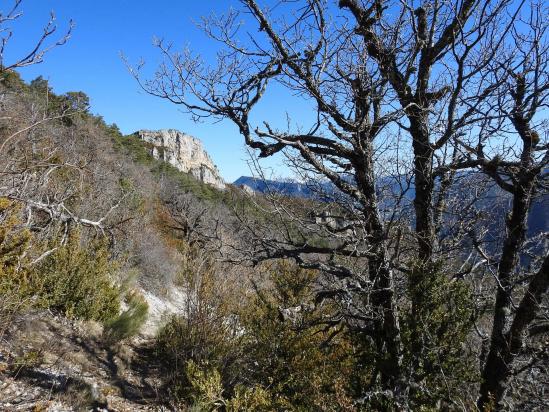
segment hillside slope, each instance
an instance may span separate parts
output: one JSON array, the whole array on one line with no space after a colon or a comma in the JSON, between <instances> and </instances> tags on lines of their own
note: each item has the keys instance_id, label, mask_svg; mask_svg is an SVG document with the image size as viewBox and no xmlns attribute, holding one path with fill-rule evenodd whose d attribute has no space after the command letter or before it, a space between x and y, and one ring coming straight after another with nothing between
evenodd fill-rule
<instances>
[{"instance_id":1,"label":"hillside slope","mask_svg":"<svg viewBox=\"0 0 549 412\"><path fill-rule=\"evenodd\" d=\"M65 234L74 233L80 239L74 247L81 258L92 259L91 265L97 265L96 256L87 254L87 248L96 242L108 241L108 255L114 266L109 276L120 294L121 316L117 323L80 319L57 297L50 293L35 289L29 291L29 301L4 283L4 273L0 270L0 370L0 410L86 410L90 408L121 411L159 410L166 401L159 395L160 381L150 364L153 360L140 360L154 341L154 336L171 314L181 313L187 308L188 286L184 274L186 265L199 266L202 259L215 259L213 251L221 251L201 237L213 232L216 220L229 218L229 210L239 193L225 187L212 162L210 176L191 168L185 173L151 152L150 141L135 135L123 136L115 125L107 125L100 116L91 115L80 102L88 99L82 92L56 96L41 78L27 85L14 72L4 73L0 87L0 101L2 143L0 183L0 199L15 205L13 217L27 224L32 235L21 256L40 263L28 268L33 273L52 265L55 274L60 251L70 247ZM113 343L111 337L115 326L126 328L124 315L131 316L135 299L143 299L148 308L146 316L130 337ZM190 245L199 240L207 257L191 252ZM9 230L26 235L25 225L18 223ZM82 312L82 295L71 308ZM1 209L0 223L6 224L7 210ZM237 275L232 267L219 272L225 275ZM128 353L138 360L121 359Z\"/></svg>"}]
</instances>

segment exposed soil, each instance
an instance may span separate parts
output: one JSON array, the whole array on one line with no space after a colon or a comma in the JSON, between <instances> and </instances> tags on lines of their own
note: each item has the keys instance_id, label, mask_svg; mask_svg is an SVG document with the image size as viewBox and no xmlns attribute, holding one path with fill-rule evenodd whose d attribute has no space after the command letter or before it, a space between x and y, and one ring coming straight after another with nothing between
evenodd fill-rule
<instances>
[{"instance_id":1,"label":"exposed soil","mask_svg":"<svg viewBox=\"0 0 549 412\"><path fill-rule=\"evenodd\" d=\"M0 338L0 411L121 411L162 411L171 410L163 401L159 375L159 365L155 364L151 338L137 337L130 341L116 344L107 344L102 337L101 326L92 322L74 322L47 312L33 312L17 318L4 336Z\"/></svg>"}]
</instances>

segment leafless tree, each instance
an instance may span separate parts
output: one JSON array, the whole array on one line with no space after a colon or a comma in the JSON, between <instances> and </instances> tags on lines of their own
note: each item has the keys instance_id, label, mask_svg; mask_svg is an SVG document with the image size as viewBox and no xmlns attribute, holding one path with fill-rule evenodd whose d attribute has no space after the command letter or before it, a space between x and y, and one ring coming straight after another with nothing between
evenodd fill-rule
<instances>
[{"instance_id":1,"label":"leafless tree","mask_svg":"<svg viewBox=\"0 0 549 412\"><path fill-rule=\"evenodd\" d=\"M228 119L237 126L247 145L264 157L283 152L300 173L329 181L337 190L330 195L336 204L330 219L318 220L316 214L299 214L279 197L270 212L277 222L268 229L256 225L253 229L255 259L293 258L303 267L320 269L334 280L330 288L320 294L345 301L359 330L374 341L378 354L374 381L403 408L407 408L410 389L421 385L414 371L420 364L421 348L414 348L411 366L404 366L398 297L402 275L421 270L427 277L434 262L473 256L471 264L464 264L451 276L460 280L486 263L498 266L499 289L496 307L506 312L511 304L504 273L515 268L532 193L546 162L535 155L547 149L542 142L533 146L528 104L541 111L545 60L540 54L537 67L530 72L530 97L525 97L522 75L504 70L506 61L494 66L511 40L525 45L514 57L530 67L531 51L540 46L541 39L526 40L519 28L523 14L535 9L522 1L502 0L481 2L474 0L429 2L340 0L336 6L324 0L280 1L271 10L254 0L242 0L243 15L234 10L221 18L203 19L202 29L222 47L213 66L188 50L177 52L172 45L161 40L155 42L164 60L149 81L142 75L143 63L129 69L146 92L182 106L196 119ZM473 167L482 170L507 192L527 191L512 204L522 204L520 214L510 219L521 227L519 233L507 224L511 237L504 251L501 265L474 249L478 239L468 242L478 217L475 205L482 196L481 189L466 201L456 188ZM307 126L289 122L285 130L264 121L260 126L252 122L252 113L268 89L280 85L307 103L316 120ZM508 148L495 134L505 129L506 118L525 143L522 165L512 160L488 157ZM545 290L539 280L547 274L542 270L531 278L533 290L526 294L524 304L531 312ZM487 383L487 373L481 393L504 396ZM404 220L402 213L410 197L414 216ZM528 319L521 316L520 336L535 314L535 308ZM256 22L260 34L244 31L250 21ZM490 360L503 350L501 345L491 351ZM319 233L329 244L317 243ZM333 226L336 216L345 224ZM412 301L412 317L416 312L416 302ZM481 395L480 406L486 403L486 395ZM500 322L497 308L494 325ZM494 147L488 155L487 145ZM536 31L531 25L527 33Z\"/></svg>"},{"instance_id":2,"label":"leafless tree","mask_svg":"<svg viewBox=\"0 0 549 412\"><path fill-rule=\"evenodd\" d=\"M0 195L25 205L27 225L32 226L37 222L41 223L33 228L50 223L61 224L66 227L70 225L87 226L103 234L107 228L106 221L124 200L124 196L113 202L100 218L83 218L68 206L83 187L90 159L76 150L69 132L63 131L59 125L61 121L74 117L87 110L87 96L81 93L68 93L64 102L58 107L51 107L55 97L45 81L45 88L36 91L35 96L25 95L19 88L11 89L9 84L0 85L0 122L2 129L0 133ZM24 16L21 10L22 0L15 0L8 10L0 13L0 73L8 75L18 68L41 63L48 52L57 47L64 45L70 37L74 24L70 21L66 32L57 38L58 30L53 12L28 54L6 64L4 56L8 46L14 39L11 24ZM59 174L66 174L65 185L60 184ZM19 78L15 72L14 77Z\"/></svg>"},{"instance_id":3,"label":"leafless tree","mask_svg":"<svg viewBox=\"0 0 549 412\"><path fill-rule=\"evenodd\" d=\"M499 187L511 196L511 206L505 222L506 229L501 252L489 259L497 284L489 351L484 365L482 386L478 406L481 410L492 400L498 405L503 401L509 377L514 373L514 360L522 355L529 328L537 318L547 318L548 312L541 309L549 287L549 257L547 253L547 233L535 234L542 240L535 254L527 257L528 231L527 220L534 201L546 197L548 180L547 167L549 162L548 127L546 113L549 95L549 45L547 16L548 6L534 2L528 12L514 27L508 39L490 66L487 74L496 86L494 95L486 107L485 120L495 113L501 116L488 121L479 135L476 145L460 142L463 149L481 165L481 169L495 181ZM498 137L503 143L500 147L487 146ZM525 258L530 260L530 271L524 263Z\"/></svg>"},{"instance_id":4,"label":"leafless tree","mask_svg":"<svg viewBox=\"0 0 549 412\"><path fill-rule=\"evenodd\" d=\"M6 5L8 9L0 11L0 70L5 71L32 65L43 62L44 56L53 49L66 43L70 37L74 26L72 21L69 22L69 26L65 33L55 39L58 32L55 15L51 13L49 19L43 28L42 34L30 49L28 53L16 58L10 62L6 62L4 57L8 46L13 37L13 31L10 25L22 17L21 5L24 0L13 0L11 6Z\"/></svg>"}]
</instances>

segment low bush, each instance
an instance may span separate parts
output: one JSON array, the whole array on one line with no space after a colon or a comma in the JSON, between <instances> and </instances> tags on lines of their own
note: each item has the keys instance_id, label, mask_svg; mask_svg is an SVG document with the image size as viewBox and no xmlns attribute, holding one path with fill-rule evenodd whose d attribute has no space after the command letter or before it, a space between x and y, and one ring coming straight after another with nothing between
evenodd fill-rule
<instances>
[{"instance_id":1,"label":"low bush","mask_svg":"<svg viewBox=\"0 0 549 412\"><path fill-rule=\"evenodd\" d=\"M262 287L255 285L255 295L246 306L240 317L245 333L244 345L248 363L245 380L249 386L257 386L269 388L272 402L282 406L284 410L305 410L330 411L353 410L349 377L354 364L353 351L343 332L339 335L331 335L334 330L326 328L324 320L330 319L331 309L328 304L318 308L312 303L318 274L314 271L304 270L285 261L274 265L269 271L269 277Z\"/></svg>"},{"instance_id":2,"label":"low bush","mask_svg":"<svg viewBox=\"0 0 549 412\"><path fill-rule=\"evenodd\" d=\"M474 365L476 361L473 349L466 345L467 340L474 327L475 317L475 308L470 287L464 282L456 282L449 279L442 269L442 264L434 264L428 267L417 265L409 275L407 293L409 300L416 303L405 312L402 321L402 330L404 353L404 361L412 372L411 377L417 385L411 395L411 400L417 408L431 408L438 409L442 404L451 405L453 400L464 398L463 394L467 387L473 388L479 380Z\"/></svg>"},{"instance_id":3,"label":"low bush","mask_svg":"<svg viewBox=\"0 0 549 412\"><path fill-rule=\"evenodd\" d=\"M118 263L111 258L108 245L104 240L98 240L83 244L79 233L75 231L69 235L65 245L58 241L45 245L35 239L22 223L20 217L20 205L4 198L0 198L0 317L7 323L7 318L12 314L31 304L37 307L52 309L72 318L105 322L118 316L120 308L120 287L115 284ZM51 251L35 265L29 256L40 256L45 250ZM133 308L132 317L137 310L141 317L142 308Z\"/></svg>"},{"instance_id":4,"label":"low bush","mask_svg":"<svg viewBox=\"0 0 549 412\"><path fill-rule=\"evenodd\" d=\"M214 369L220 374L223 388L229 393L238 381L241 361L243 356L241 343L242 335L235 313L237 306L241 304L239 286L234 284L216 263L201 251L198 245L188 246L182 252L184 259L175 283L185 291L186 296L180 314L172 316L160 330L157 336L157 353L165 368L166 386L177 400L183 402L191 401L192 385L188 378L187 365L191 361L201 368Z\"/></svg>"},{"instance_id":5,"label":"low bush","mask_svg":"<svg viewBox=\"0 0 549 412\"><path fill-rule=\"evenodd\" d=\"M27 275L25 254L30 245L31 235L29 231L22 226L19 216L20 210L20 205L5 198L0 198L0 339L9 327L15 314L27 305L29 301L25 298L26 290L26 283Z\"/></svg>"},{"instance_id":6,"label":"low bush","mask_svg":"<svg viewBox=\"0 0 549 412\"><path fill-rule=\"evenodd\" d=\"M105 336L109 342L117 342L133 336L137 334L147 318L149 306L143 296L137 292L131 291L126 295L125 300L127 305L127 309L119 315L107 323L105 330Z\"/></svg>"},{"instance_id":7,"label":"low bush","mask_svg":"<svg viewBox=\"0 0 549 412\"><path fill-rule=\"evenodd\" d=\"M93 241L86 245L82 245L79 233L72 233L65 245L59 247L30 272L32 291L39 297L38 304L44 308L48 308L61 312L67 317L104 322L114 319L120 312L120 287L114 283L119 264L111 259L108 246L104 240Z\"/></svg>"},{"instance_id":8,"label":"low bush","mask_svg":"<svg viewBox=\"0 0 549 412\"><path fill-rule=\"evenodd\" d=\"M225 397L221 376L217 370L207 366L200 367L192 361L188 361L185 367L186 375L190 385L189 395L191 403L191 410L202 411L216 411L221 410L229 412L239 412L252 411L265 412L279 409L272 403L270 393L263 388L255 386L251 388L240 385L235 386L233 397Z\"/></svg>"},{"instance_id":9,"label":"low bush","mask_svg":"<svg viewBox=\"0 0 549 412\"><path fill-rule=\"evenodd\" d=\"M22 268L25 268L25 253L29 246L31 238L30 231L23 227L19 216L20 210L20 205L5 198L0 198L0 280L3 280L0 284L0 291L10 289L12 283L17 282L19 277L24 277Z\"/></svg>"},{"instance_id":10,"label":"low bush","mask_svg":"<svg viewBox=\"0 0 549 412\"><path fill-rule=\"evenodd\" d=\"M177 403L191 405L198 410L303 410L334 411L353 410L348 377L353 363L352 350L344 339L338 336L330 339L330 332L316 322L331 308L298 310L294 319L285 319L281 314L281 309L293 309L312 297L316 278L316 272L302 270L288 264L281 264L273 267L263 287L257 286L251 296L244 294L218 296L218 284L201 279L200 286L189 290L192 309L180 316L172 317L157 336L157 351L164 364L167 387ZM238 306L224 307L219 303L231 301L240 301ZM192 270L187 270L187 276L192 278Z\"/></svg>"}]
</instances>

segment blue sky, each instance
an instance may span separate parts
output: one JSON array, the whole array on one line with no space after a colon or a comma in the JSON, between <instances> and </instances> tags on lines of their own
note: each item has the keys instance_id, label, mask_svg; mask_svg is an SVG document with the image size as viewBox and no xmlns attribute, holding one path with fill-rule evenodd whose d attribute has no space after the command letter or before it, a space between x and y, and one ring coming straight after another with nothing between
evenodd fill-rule
<instances>
[{"instance_id":1,"label":"blue sky","mask_svg":"<svg viewBox=\"0 0 549 412\"><path fill-rule=\"evenodd\" d=\"M159 63L159 56L152 42L154 36L168 40L181 48L187 46L191 49L211 58L218 47L193 23L212 13L221 14L232 6L239 7L238 0L204 0L200 1L180 0L23 0L21 8L25 15L13 24L14 36L6 51L6 62L29 51L40 34L52 10L56 12L60 33L68 26L69 19L73 19L76 25L71 39L66 45L51 52L42 64L21 69L22 77L29 81L40 75L48 79L56 93L82 90L90 96L93 112L102 115L108 123L116 123L125 134L141 129L176 128L200 138L226 181L232 182L242 175L249 175L248 156L242 137L232 123L195 123L175 105L148 95L142 91L128 72L120 57L121 52L132 62L137 63L142 57L150 70ZM286 113L306 127L311 118L310 105L281 91L281 87L274 87L254 109L252 117L258 124L264 119L275 125L284 125ZM288 177L290 173L280 157L263 161L268 177ZM259 32L253 21L248 27L252 36ZM0 1L0 9L6 9L14 0ZM263 0L263 4L277 5L278 0Z\"/></svg>"},{"instance_id":2,"label":"blue sky","mask_svg":"<svg viewBox=\"0 0 549 412\"><path fill-rule=\"evenodd\" d=\"M200 138L226 180L230 182L242 175L250 174L247 162L248 157L243 141L235 126L228 122L195 124L187 115L180 112L177 106L148 95L141 91L128 73L120 57L121 51L132 61L136 62L142 57L153 67L158 61L158 55L151 42L154 36L172 40L175 45L188 46L205 54L212 53L215 47L194 24L200 17L214 12L222 13L236 1L205 0L201 1L167 0L148 1L142 0L72 0L24 0L21 6L24 16L13 24L14 36L6 53L6 61L27 51L39 35L52 10L56 13L60 32L68 26L68 20L73 19L76 25L71 39L66 45L51 52L42 64L21 69L20 72L25 80L31 80L40 75L49 80L56 93L81 90L90 95L93 113L102 115L108 123L116 123L125 134L140 129L176 128ZM274 108L282 108L278 101L284 97L273 95L258 109L257 116L272 117ZM275 176L288 176L280 158L266 161L265 165L273 170ZM284 110L288 109L295 118L300 116L299 104L290 104L285 100ZM0 7L5 9L12 1L3 1Z\"/></svg>"}]
</instances>

